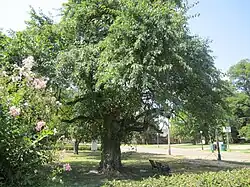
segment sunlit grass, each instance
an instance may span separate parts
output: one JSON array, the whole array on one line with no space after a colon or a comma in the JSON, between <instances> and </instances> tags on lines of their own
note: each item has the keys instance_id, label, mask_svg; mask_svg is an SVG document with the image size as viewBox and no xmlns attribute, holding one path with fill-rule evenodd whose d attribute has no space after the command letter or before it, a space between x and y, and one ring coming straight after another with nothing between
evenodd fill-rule
<instances>
[{"instance_id":1,"label":"sunlit grass","mask_svg":"<svg viewBox=\"0 0 250 187\"><path fill-rule=\"evenodd\" d=\"M64 184L58 185L54 185L52 184L48 186L55 187L75 187L73 186L80 187L95 187L100 186L106 182L110 180L116 179L123 180L141 180L145 178L151 177L160 174L156 171L153 171L150 164L148 160L151 159L159 161L164 164L169 164L170 167L173 173L201 173L207 171L213 171L226 170L230 169L237 167L243 167L242 163L240 164L236 162L233 163L229 162L221 162L205 160L194 160L184 159L181 157L170 157L166 155L162 154L153 154L145 153L127 152L122 154L122 162L124 167L119 174L113 176L109 176L102 174L97 173L93 173L93 171L96 171L98 167L101 153L98 151L94 152L86 150L87 151L80 151L78 156L74 154L70 151L66 152L64 157L62 161L64 163L71 163L72 171L63 173L63 178Z\"/></svg>"}]
</instances>

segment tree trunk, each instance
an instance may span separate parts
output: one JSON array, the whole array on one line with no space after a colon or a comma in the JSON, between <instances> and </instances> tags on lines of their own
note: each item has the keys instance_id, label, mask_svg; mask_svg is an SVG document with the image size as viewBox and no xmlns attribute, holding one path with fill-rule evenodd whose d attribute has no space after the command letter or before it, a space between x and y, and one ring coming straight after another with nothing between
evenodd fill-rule
<instances>
[{"instance_id":1,"label":"tree trunk","mask_svg":"<svg viewBox=\"0 0 250 187\"><path fill-rule=\"evenodd\" d=\"M103 131L101 137L101 141L102 145L101 150L102 151L101 156L100 168L99 168L102 172L106 173L120 170L121 166L122 166L121 161L121 152L120 148L121 142L120 138L119 133L120 124L115 121L113 117L109 116L105 118L104 122Z\"/></svg>"},{"instance_id":2,"label":"tree trunk","mask_svg":"<svg viewBox=\"0 0 250 187\"><path fill-rule=\"evenodd\" d=\"M209 141L209 137L207 136L205 136L205 144L208 145L210 140Z\"/></svg>"},{"instance_id":3,"label":"tree trunk","mask_svg":"<svg viewBox=\"0 0 250 187\"><path fill-rule=\"evenodd\" d=\"M74 154L79 154L79 146L80 140L75 139L77 140L74 141Z\"/></svg>"}]
</instances>

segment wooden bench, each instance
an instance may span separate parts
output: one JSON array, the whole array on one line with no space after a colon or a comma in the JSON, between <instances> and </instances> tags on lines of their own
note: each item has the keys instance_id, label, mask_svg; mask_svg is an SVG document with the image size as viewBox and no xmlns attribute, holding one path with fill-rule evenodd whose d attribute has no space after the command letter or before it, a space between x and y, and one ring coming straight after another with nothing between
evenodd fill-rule
<instances>
[{"instance_id":1,"label":"wooden bench","mask_svg":"<svg viewBox=\"0 0 250 187\"><path fill-rule=\"evenodd\" d=\"M159 162L153 160L149 160L150 163L152 167L152 169L157 169L159 172L164 173L168 175L170 175L170 170L171 172L169 165L165 164L163 164Z\"/></svg>"},{"instance_id":2,"label":"wooden bench","mask_svg":"<svg viewBox=\"0 0 250 187\"><path fill-rule=\"evenodd\" d=\"M152 170L156 169L159 170L159 169L156 164L155 161L151 160L149 160L150 163L152 167Z\"/></svg>"}]
</instances>

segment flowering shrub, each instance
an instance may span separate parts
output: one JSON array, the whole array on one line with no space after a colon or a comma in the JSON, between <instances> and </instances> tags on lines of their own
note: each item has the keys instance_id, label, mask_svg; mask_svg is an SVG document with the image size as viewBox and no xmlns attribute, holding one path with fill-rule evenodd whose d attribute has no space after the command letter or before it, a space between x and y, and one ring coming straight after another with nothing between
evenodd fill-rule
<instances>
[{"instance_id":1,"label":"flowering shrub","mask_svg":"<svg viewBox=\"0 0 250 187\"><path fill-rule=\"evenodd\" d=\"M41 89L46 88L47 81L41 79L35 78L33 82L34 87L37 89Z\"/></svg>"},{"instance_id":2,"label":"flowering shrub","mask_svg":"<svg viewBox=\"0 0 250 187\"><path fill-rule=\"evenodd\" d=\"M18 108L14 106L10 107L9 113L11 114L9 115L13 115L11 116L15 117L20 115L20 108Z\"/></svg>"},{"instance_id":3,"label":"flowering shrub","mask_svg":"<svg viewBox=\"0 0 250 187\"><path fill-rule=\"evenodd\" d=\"M1 184L13 186L36 186L33 182L37 182L41 179L43 166L47 163L52 160L52 152L51 147L54 142L54 131L57 119L55 114L56 110L56 104L52 105L51 92L46 88L47 82L45 78L38 77L31 71L33 63L33 57L29 57L23 61L23 67L14 66L12 72L6 72L0 69L0 187ZM51 107L55 105L55 109Z\"/></svg>"},{"instance_id":4,"label":"flowering shrub","mask_svg":"<svg viewBox=\"0 0 250 187\"><path fill-rule=\"evenodd\" d=\"M63 166L65 171L71 171L72 170L70 164L69 163L65 163L67 164L63 164L65 165Z\"/></svg>"},{"instance_id":5,"label":"flowering shrub","mask_svg":"<svg viewBox=\"0 0 250 187\"><path fill-rule=\"evenodd\" d=\"M45 122L41 120L41 121L38 122L35 128L37 132L41 132L39 131L43 130L43 128L44 128L46 123ZM54 131L53 130L53 132L54 132Z\"/></svg>"}]
</instances>

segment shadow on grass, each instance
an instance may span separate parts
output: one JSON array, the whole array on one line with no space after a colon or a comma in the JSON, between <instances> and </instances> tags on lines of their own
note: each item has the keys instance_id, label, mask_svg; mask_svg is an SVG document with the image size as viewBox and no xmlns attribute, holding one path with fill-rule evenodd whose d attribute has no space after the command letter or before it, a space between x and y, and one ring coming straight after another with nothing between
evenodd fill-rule
<instances>
[{"instance_id":1,"label":"shadow on grass","mask_svg":"<svg viewBox=\"0 0 250 187\"><path fill-rule=\"evenodd\" d=\"M249 167L250 166L250 162L243 162L231 161L227 161L225 160L220 162L231 164L238 165L245 167Z\"/></svg>"},{"instance_id":2,"label":"shadow on grass","mask_svg":"<svg viewBox=\"0 0 250 187\"><path fill-rule=\"evenodd\" d=\"M81 151L78 156L71 153L67 153L66 157L64 158L64 162L71 163L72 171L65 173L63 177L65 181L65 186L82 186L95 187L100 186L104 183L110 180L116 179L121 180L142 180L142 179L154 176L158 176L159 174L156 170L152 170L151 166L148 160L150 159L158 161L164 164L169 164L171 169L172 173L201 173L209 171L231 170L237 167L242 167L250 164L250 163L245 163L224 161L198 160L200 159L195 160L172 157L162 154L139 153L133 152L127 152L122 154L122 159L123 167L120 172L112 176L109 176L102 174L96 172L100 159L100 151L93 152L89 151Z\"/></svg>"}]
</instances>

